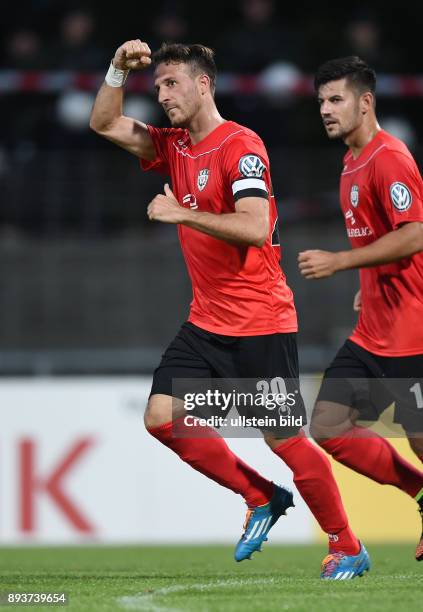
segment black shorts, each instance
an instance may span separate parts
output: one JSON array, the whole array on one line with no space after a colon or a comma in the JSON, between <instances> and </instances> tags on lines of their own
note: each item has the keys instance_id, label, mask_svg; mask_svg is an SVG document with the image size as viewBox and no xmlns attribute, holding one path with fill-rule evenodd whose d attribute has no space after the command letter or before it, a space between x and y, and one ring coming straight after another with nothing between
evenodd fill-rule
<instances>
[{"instance_id":1,"label":"black shorts","mask_svg":"<svg viewBox=\"0 0 423 612\"><path fill-rule=\"evenodd\" d=\"M325 371L317 401L330 401L354 408L359 412L360 419L366 421L376 421L386 408L395 402L394 422L402 425L407 432L423 432L423 355L396 357L386 357L375 355L348 339Z\"/></svg>"},{"instance_id":2,"label":"black shorts","mask_svg":"<svg viewBox=\"0 0 423 612\"><path fill-rule=\"evenodd\" d=\"M279 415L291 417L290 422L306 424L306 414L299 388L299 372L296 333L279 333L267 335L234 337L211 333L200 328L186 321L163 355L161 361L154 373L151 394L162 394L182 398L183 392L197 391L209 382L215 387L240 391L246 393L252 391L252 385L257 393L256 382L262 382L267 388L267 393L282 391L280 382L291 400L282 406L276 406ZM249 405L244 407L245 411L237 404L236 409L246 415L260 417L271 414L271 409ZM209 405L203 408L198 416L204 417L219 414L219 410ZM189 389L177 383L181 380L188 381ZM193 378L198 381L198 386L192 382Z\"/></svg>"}]
</instances>

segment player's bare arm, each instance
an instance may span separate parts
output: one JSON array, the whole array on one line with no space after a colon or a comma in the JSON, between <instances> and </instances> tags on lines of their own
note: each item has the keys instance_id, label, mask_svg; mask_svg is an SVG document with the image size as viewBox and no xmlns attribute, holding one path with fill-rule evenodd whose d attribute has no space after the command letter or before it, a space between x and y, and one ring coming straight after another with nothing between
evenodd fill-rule
<instances>
[{"instance_id":1,"label":"player's bare arm","mask_svg":"<svg viewBox=\"0 0 423 612\"><path fill-rule=\"evenodd\" d=\"M139 121L123 115L123 100L124 90L123 86L117 86L118 81L112 86L104 82L97 95L91 115L90 126L95 132L140 158L150 161L155 158L155 149L146 125ZM151 52L147 44L138 39L126 42L118 48L112 61L114 68L118 71L123 71L122 78L128 70L141 70L147 68L151 63Z\"/></svg>"},{"instance_id":2,"label":"player's bare arm","mask_svg":"<svg viewBox=\"0 0 423 612\"><path fill-rule=\"evenodd\" d=\"M166 223L181 224L227 242L251 246L262 247L266 240L269 230L269 205L266 199L258 197L246 197L239 200L235 203L236 213L216 214L191 210L180 206L167 183L164 188L165 194L158 194L149 205L147 211L148 216L151 221L158 221Z\"/></svg>"},{"instance_id":3,"label":"player's bare arm","mask_svg":"<svg viewBox=\"0 0 423 612\"><path fill-rule=\"evenodd\" d=\"M398 229L388 233L372 243L363 247L347 251L333 252L318 250L308 250L300 253L298 259L300 272L307 279L317 279L329 277L335 273L344 270L382 265L394 262L406 257L409 257L423 250L423 223L417 222L411 222L403 225Z\"/></svg>"}]
</instances>

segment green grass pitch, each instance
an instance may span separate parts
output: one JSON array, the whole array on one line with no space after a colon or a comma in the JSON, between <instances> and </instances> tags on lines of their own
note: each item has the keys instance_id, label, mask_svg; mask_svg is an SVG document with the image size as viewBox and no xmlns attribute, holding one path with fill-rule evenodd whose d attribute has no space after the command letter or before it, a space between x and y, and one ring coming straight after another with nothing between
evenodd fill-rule
<instances>
[{"instance_id":1,"label":"green grass pitch","mask_svg":"<svg viewBox=\"0 0 423 612\"><path fill-rule=\"evenodd\" d=\"M67 592L70 604L66 607L12 606L4 609L17 610L71 610L88 612L141 610L155 612L218 612L253 611L268 612L290 610L297 612L397 611L402 610L413 611L422 609L423 565L414 561L414 545L372 545L368 547L373 563L372 571L364 577L345 582L324 582L318 579L320 563L325 551L324 546L279 546L268 543L262 553L256 553L252 560L237 564L232 559L233 547L217 546L48 548L0 549L0 591L39 592Z\"/></svg>"}]
</instances>

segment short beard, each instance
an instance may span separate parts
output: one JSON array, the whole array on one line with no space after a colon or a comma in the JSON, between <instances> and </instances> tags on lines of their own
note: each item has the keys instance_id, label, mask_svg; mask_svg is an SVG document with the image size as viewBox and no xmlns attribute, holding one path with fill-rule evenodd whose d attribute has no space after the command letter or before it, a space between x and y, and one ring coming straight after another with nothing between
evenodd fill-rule
<instances>
[{"instance_id":1,"label":"short beard","mask_svg":"<svg viewBox=\"0 0 423 612\"><path fill-rule=\"evenodd\" d=\"M327 133L328 138L331 140L336 140L343 139L344 136L343 133L339 133L341 132L334 134Z\"/></svg>"},{"instance_id":2,"label":"short beard","mask_svg":"<svg viewBox=\"0 0 423 612\"><path fill-rule=\"evenodd\" d=\"M182 120L176 121L171 121L170 119L171 126L174 128L185 129L188 127L188 123L187 120L183 119Z\"/></svg>"},{"instance_id":3,"label":"short beard","mask_svg":"<svg viewBox=\"0 0 423 612\"><path fill-rule=\"evenodd\" d=\"M346 130L348 129L342 129L334 133L330 133L326 132L329 139L332 140L341 140L345 141L345 140L354 129Z\"/></svg>"},{"instance_id":4,"label":"short beard","mask_svg":"<svg viewBox=\"0 0 423 612\"><path fill-rule=\"evenodd\" d=\"M168 117L172 127L182 129L189 129L192 121L200 109L200 105L192 105L194 106L184 107L185 116L184 114L181 118L176 119L173 121Z\"/></svg>"},{"instance_id":5,"label":"short beard","mask_svg":"<svg viewBox=\"0 0 423 612\"><path fill-rule=\"evenodd\" d=\"M335 133L329 134L331 133L326 132L329 139L334 140L341 140L345 141L351 133L355 131L359 125L359 107L357 103L354 109L354 115L350 123L350 125L345 128L341 128Z\"/></svg>"}]
</instances>

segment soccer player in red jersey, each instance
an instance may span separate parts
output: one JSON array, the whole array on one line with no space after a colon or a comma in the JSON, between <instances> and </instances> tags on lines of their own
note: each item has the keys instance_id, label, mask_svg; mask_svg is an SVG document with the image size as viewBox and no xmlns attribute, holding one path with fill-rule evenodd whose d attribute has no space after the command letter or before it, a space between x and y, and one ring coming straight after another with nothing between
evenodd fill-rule
<instances>
[{"instance_id":1,"label":"soccer player in red jersey","mask_svg":"<svg viewBox=\"0 0 423 612\"><path fill-rule=\"evenodd\" d=\"M380 128L375 113L376 74L368 65L356 56L330 60L319 68L315 80L321 116L328 136L332 139L342 138L349 149L345 156L340 185L340 201L352 250L337 252L309 250L299 254L299 268L306 279L326 278L339 271L356 268L360 269L360 290L354 299L354 307L360 314L355 329L326 371L312 418L312 433L324 449L340 462L382 484L394 485L416 499L423 519L423 473L404 460L388 442L363 428L355 425L356 419L373 420L395 400L395 421L403 426L413 451L423 462L423 262L423 183L415 161L404 143ZM423 560L423 535L416 549L416 560ZM366 379L364 387L350 379Z\"/></svg>"},{"instance_id":2,"label":"soccer player in red jersey","mask_svg":"<svg viewBox=\"0 0 423 612\"><path fill-rule=\"evenodd\" d=\"M304 406L299 394L296 340L297 322L292 293L281 270L276 208L272 190L268 155L261 139L252 131L220 116L214 101L216 70L212 51L201 45L163 45L153 57L146 43L134 39L125 43L117 50L93 109L91 127L98 133L137 156L144 170L154 170L170 176L173 191L166 183L163 194L157 195L147 207L149 220L177 225L181 246L194 289L189 318L165 352L154 374L151 393L145 415L145 423L149 432L191 466L214 481L243 496L248 507L245 530L235 550L235 560L241 561L260 548L270 529L292 503L292 493L264 478L233 453L215 429L187 423L173 383L180 379L257 379L284 380L299 397L293 409L295 416L305 418ZM297 425L277 434L264 428L263 433L268 446L293 470L295 484L328 537L330 557L324 563L322 577L349 579L361 574L370 567L367 552L351 531L329 463L320 449L306 438ZM122 115L123 85L129 69L143 69L153 60L155 67L155 86L158 99L173 127L157 129Z\"/></svg>"}]
</instances>

